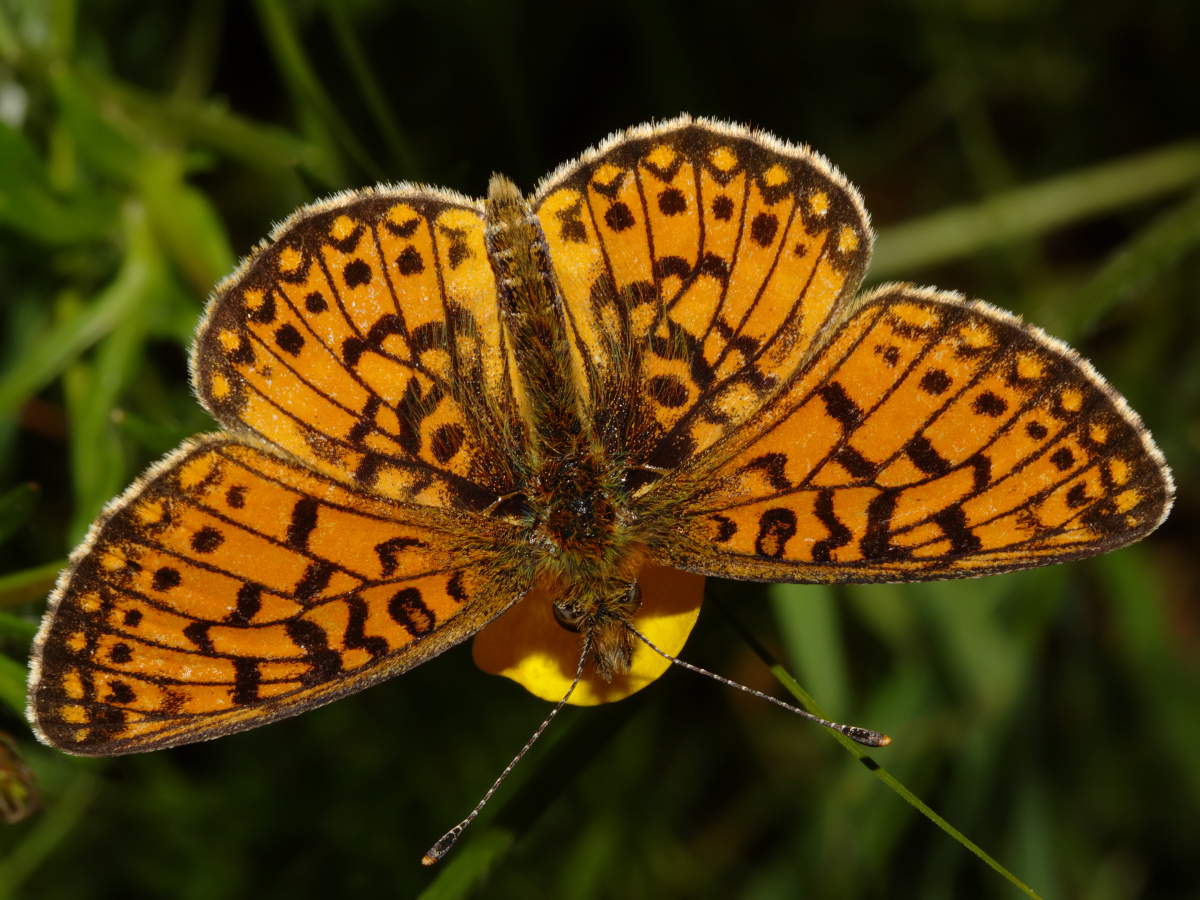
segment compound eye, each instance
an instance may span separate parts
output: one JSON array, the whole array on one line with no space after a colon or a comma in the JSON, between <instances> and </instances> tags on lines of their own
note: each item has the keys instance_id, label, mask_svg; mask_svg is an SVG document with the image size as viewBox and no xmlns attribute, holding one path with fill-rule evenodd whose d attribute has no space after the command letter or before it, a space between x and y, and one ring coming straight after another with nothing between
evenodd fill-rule
<instances>
[{"instance_id":1,"label":"compound eye","mask_svg":"<svg viewBox=\"0 0 1200 900\"><path fill-rule=\"evenodd\" d=\"M554 616L557 623L566 630L574 633L578 633L584 618L584 612L576 610L564 604L553 603L552 606Z\"/></svg>"}]
</instances>

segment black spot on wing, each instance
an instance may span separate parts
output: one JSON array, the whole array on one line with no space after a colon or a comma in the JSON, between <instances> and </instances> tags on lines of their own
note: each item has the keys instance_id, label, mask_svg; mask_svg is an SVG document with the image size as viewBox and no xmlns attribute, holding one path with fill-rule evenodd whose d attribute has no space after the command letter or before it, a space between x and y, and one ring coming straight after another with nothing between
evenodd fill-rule
<instances>
[{"instance_id":1,"label":"black spot on wing","mask_svg":"<svg viewBox=\"0 0 1200 900\"><path fill-rule=\"evenodd\" d=\"M306 569L294 590L295 598L305 603L311 603L328 585L333 573L333 567L326 561L313 561Z\"/></svg>"},{"instance_id":2,"label":"black spot on wing","mask_svg":"<svg viewBox=\"0 0 1200 900\"><path fill-rule=\"evenodd\" d=\"M839 382L834 381L823 386L818 392L825 404L828 414L842 425L846 430L850 430L858 426L862 420L863 414L861 409L857 405L847 394L845 390Z\"/></svg>"},{"instance_id":3,"label":"black spot on wing","mask_svg":"<svg viewBox=\"0 0 1200 900\"><path fill-rule=\"evenodd\" d=\"M236 608L227 615L226 620L227 624L244 627L248 625L261 608L262 598L261 599L262 586L252 582L246 582L238 590Z\"/></svg>"},{"instance_id":4,"label":"black spot on wing","mask_svg":"<svg viewBox=\"0 0 1200 900\"><path fill-rule=\"evenodd\" d=\"M319 501L312 497L303 497L295 503L292 511L285 539L289 548L299 551L307 550L308 540L312 532L316 528L319 506Z\"/></svg>"},{"instance_id":5,"label":"black spot on wing","mask_svg":"<svg viewBox=\"0 0 1200 900\"><path fill-rule=\"evenodd\" d=\"M125 704L133 702L136 697L135 693L128 683L113 680L108 684L109 694L106 698L106 702Z\"/></svg>"},{"instance_id":6,"label":"black spot on wing","mask_svg":"<svg viewBox=\"0 0 1200 900\"><path fill-rule=\"evenodd\" d=\"M408 587L397 591L389 601L388 606L389 615L412 635L418 637L431 631L436 623L433 614L424 603L420 592L417 588Z\"/></svg>"},{"instance_id":7,"label":"black spot on wing","mask_svg":"<svg viewBox=\"0 0 1200 900\"><path fill-rule=\"evenodd\" d=\"M774 490L782 492L792 489L792 484L784 472L788 457L782 452L769 452L751 460L744 466L745 470L761 470L765 475L768 482Z\"/></svg>"},{"instance_id":8,"label":"black spot on wing","mask_svg":"<svg viewBox=\"0 0 1200 900\"><path fill-rule=\"evenodd\" d=\"M347 263L343 270L343 277L347 288L354 289L369 284L372 279L372 270L370 265L364 260L357 258Z\"/></svg>"},{"instance_id":9,"label":"black spot on wing","mask_svg":"<svg viewBox=\"0 0 1200 900\"><path fill-rule=\"evenodd\" d=\"M681 191L674 187L669 187L660 192L658 199L658 205L660 210L664 215L673 216L686 212L687 206L686 199Z\"/></svg>"},{"instance_id":10,"label":"black spot on wing","mask_svg":"<svg viewBox=\"0 0 1200 900\"><path fill-rule=\"evenodd\" d=\"M318 684L329 681L342 670L341 655L328 647L328 639L325 630L314 623L302 618L294 618L284 622L285 629L290 639L304 650L304 661L310 665L310 669L301 678L303 684Z\"/></svg>"},{"instance_id":11,"label":"black spot on wing","mask_svg":"<svg viewBox=\"0 0 1200 900\"><path fill-rule=\"evenodd\" d=\"M972 404L972 409L977 414L995 418L1000 416L1009 408L1006 401L991 391L986 391L976 397Z\"/></svg>"},{"instance_id":12,"label":"black spot on wing","mask_svg":"<svg viewBox=\"0 0 1200 900\"><path fill-rule=\"evenodd\" d=\"M261 682L261 675L257 659L253 658L238 657L233 660L234 672L234 686L230 696L234 706L242 706L252 704L258 701L258 689Z\"/></svg>"},{"instance_id":13,"label":"black spot on wing","mask_svg":"<svg viewBox=\"0 0 1200 900\"><path fill-rule=\"evenodd\" d=\"M450 461L460 450L465 440L465 431L458 423L451 423L440 426L436 429L431 439L431 451L438 464L444 464Z\"/></svg>"},{"instance_id":14,"label":"black spot on wing","mask_svg":"<svg viewBox=\"0 0 1200 900\"><path fill-rule=\"evenodd\" d=\"M1071 468L1075 461L1074 455L1070 449L1066 447L1061 447L1048 457L1051 463L1060 471L1065 471Z\"/></svg>"},{"instance_id":15,"label":"black spot on wing","mask_svg":"<svg viewBox=\"0 0 1200 900\"><path fill-rule=\"evenodd\" d=\"M937 452L925 435L918 435L909 441L905 448L907 454L917 468L927 475L940 476L950 471L951 464Z\"/></svg>"},{"instance_id":16,"label":"black spot on wing","mask_svg":"<svg viewBox=\"0 0 1200 900\"><path fill-rule=\"evenodd\" d=\"M121 665L129 663L132 659L132 651L129 645L123 642L120 642L113 645L110 651L109 656L112 662Z\"/></svg>"},{"instance_id":17,"label":"black spot on wing","mask_svg":"<svg viewBox=\"0 0 1200 900\"><path fill-rule=\"evenodd\" d=\"M982 544L980 539L969 530L965 513L958 503L932 516L933 520L951 541L951 555L960 556L980 551Z\"/></svg>"},{"instance_id":18,"label":"black spot on wing","mask_svg":"<svg viewBox=\"0 0 1200 900\"><path fill-rule=\"evenodd\" d=\"M367 651L373 659L378 657L388 652L388 642L382 637L377 635L367 636L364 631L368 615L367 603L360 596L351 596L346 599L349 611L347 626L344 635L344 643L347 649L362 649Z\"/></svg>"},{"instance_id":19,"label":"black spot on wing","mask_svg":"<svg viewBox=\"0 0 1200 900\"><path fill-rule=\"evenodd\" d=\"M298 356L305 344L305 340L293 324L288 323L279 327L275 333L276 344L284 351L292 356Z\"/></svg>"},{"instance_id":20,"label":"black spot on wing","mask_svg":"<svg viewBox=\"0 0 1200 900\"><path fill-rule=\"evenodd\" d=\"M755 552L760 557L777 560L783 556L787 543L796 533L798 522L793 510L782 507L774 507L763 512L759 520L759 530L755 543Z\"/></svg>"},{"instance_id":21,"label":"black spot on wing","mask_svg":"<svg viewBox=\"0 0 1200 900\"><path fill-rule=\"evenodd\" d=\"M668 408L677 408L682 406L687 402L689 395L687 388L677 376L671 375L661 375L651 378L648 384L649 394L662 406Z\"/></svg>"},{"instance_id":22,"label":"black spot on wing","mask_svg":"<svg viewBox=\"0 0 1200 900\"><path fill-rule=\"evenodd\" d=\"M709 518L717 524L717 532L714 539L717 543L724 543L729 541L737 532L737 526L735 522L726 516L718 514L713 514Z\"/></svg>"},{"instance_id":23,"label":"black spot on wing","mask_svg":"<svg viewBox=\"0 0 1200 900\"><path fill-rule=\"evenodd\" d=\"M408 276L419 274L424 271L424 263L420 254L415 248L410 246L401 252L398 256L396 262L397 269L401 275Z\"/></svg>"},{"instance_id":24,"label":"black spot on wing","mask_svg":"<svg viewBox=\"0 0 1200 900\"><path fill-rule=\"evenodd\" d=\"M753 241L762 247L770 247L778 231L779 225L778 217L771 213L761 212L756 214L751 223L750 236Z\"/></svg>"},{"instance_id":25,"label":"black spot on wing","mask_svg":"<svg viewBox=\"0 0 1200 900\"><path fill-rule=\"evenodd\" d=\"M944 393L952 383L952 380L946 372L940 369L931 369L922 376L919 385L922 390L932 395L940 395Z\"/></svg>"},{"instance_id":26,"label":"black spot on wing","mask_svg":"<svg viewBox=\"0 0 1200 900\"><path fill-rule=\"evenodd\" d=\"M843 466L855 480L861 480L874 474L876 470L876 465L867 460L858 450L846 443L833 455L832 460Z\"/></svg>"},{"instance_id":27,"label":"black spot on wing","mask_svg":"<svg viewBox=\"0 0 1200 900\"><path fill-rule=\"evenodd\" d=\"M395 537L382 542L376 545L375 550L380 560L383 579L388 578L394 573L398 566L398 555L408 548L423 546L423 542L416 538L400 537Z\"/></svg>"},{"instance_id":28,"label":"black spot on wing","mask_svg":"<svg viewBox=\"0 0 1200 900\"><path fill-rule=\"evenodd\" d=\"M611 206L604 214L604 220L611 230L619 233L633 226L635 222L632 212L624 202L618 201Z\"/></svg>"},{"instance_id":29,"label":"black spot on wing","mask_svg":"<svg viewBox=\"0 0 1200 900\"><path fill-rule=\"evenodd\" d=\"M811 553L813 561L819 563L827 563L831 561L833 551L849 543L852 535L848 528L836 517L833 506L833 491L828 489L818 492L814 508L815 514L829 532L828 536L814 543Z\"/></svg>"},{"instance_id":30,"label":"black spot on wing","mask_svg":"<svg viewBox=\"0 0 1200 900\"><path fill-rule=\"evenodd\" d=\"M192 549L199 553L206 554L215 551L224 541L224 536L215 528L211 526L204 526L193 534L190 542Z\"/></svg>"},{"instance_id":31,"label":"black spot on wing","mask_svg":"<svg viewBox=\"0 0 1200 900\"><path fill-rule=\"evenodd\" d=\"M152 585L155 591L164 592L170 590L178 586L181 582L181 576L178 570L171 567L161 567L155 571L152 580Z\"/></svg>"}]
</instances>

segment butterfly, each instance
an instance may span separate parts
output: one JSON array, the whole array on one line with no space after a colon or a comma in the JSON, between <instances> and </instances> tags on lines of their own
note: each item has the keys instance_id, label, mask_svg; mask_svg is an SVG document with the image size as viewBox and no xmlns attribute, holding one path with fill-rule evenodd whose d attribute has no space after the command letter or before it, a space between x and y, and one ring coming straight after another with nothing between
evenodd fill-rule
<instances>
[{"instance_id":1,"label":"butterfly","mask_svg":"<svg viewBox=\"0 0 1200 900\"><path fill-rule=\"evenodd\" d=\"M151 750L224 735L298 713L403 672L477 633L476 658L550 696L571 678L553 665L552 642L586 651L587 681L573 702L599 702L627 694L657 676L633 630L656 634L676 653L695 619L703 576L782 582L880 582L969 577L1076 559L1120 547L1149 534L1168 514L1174 487L1162 455L1128 404L1072 349L1000 309L953 294L895 283L858 295L874 239L858 192L820 155L747 128L686 117L623 131L551 174L528 199L504 176L493 177L485 200L409 184L339 194L295 213L214 291L191 355L194 390L224 430L185 442L106 507L60 577L32 650L28 715L40 740L74 754L108 755Z\"/></svg>"}]
</instances>

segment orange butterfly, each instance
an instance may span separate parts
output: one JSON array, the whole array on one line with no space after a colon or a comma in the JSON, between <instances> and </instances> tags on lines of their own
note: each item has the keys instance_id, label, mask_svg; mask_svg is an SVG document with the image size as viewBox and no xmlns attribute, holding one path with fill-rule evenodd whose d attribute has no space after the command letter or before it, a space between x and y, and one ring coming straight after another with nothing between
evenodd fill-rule
<instances>
[{"instance_id":1,"label":"orange butterfly","mask_svg":"<svg viewBox=\"0 0 1200 900\"><path fill-rule=\"evenodd\" d=\"M192 350L194 389L226 431L186 442L106 508L60 578L32 653L29 716L41 740L74 754L103 755L142 751L219 736L303 711L402 672L484 629L475 647L481 662L554 697L571 681L551 645L588 649L589 673L573 702L599 702L635 691L667 665L633 638L633 626L677 652L697 615L700 577L673 584L663 569L760 581L861 582L942 579L1008 571L1101 553L1143 538L1165 518L1174 492L1168 467L1136 415L1073 350L1003 311L955 295L894 284L857 297L873 239L858 193L819 155L743 128L686 118L623 132L551 175L528 200L497 175L484 201L410 184L338 195L298 212L217 288Z\"/></svg>"}]
</instances>

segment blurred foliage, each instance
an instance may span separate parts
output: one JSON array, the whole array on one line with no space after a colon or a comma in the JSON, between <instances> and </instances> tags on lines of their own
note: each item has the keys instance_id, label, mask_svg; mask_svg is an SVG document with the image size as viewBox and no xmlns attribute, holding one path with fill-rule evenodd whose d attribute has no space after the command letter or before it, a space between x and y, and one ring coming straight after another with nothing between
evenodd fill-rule
<instances>
[{"instance_id":1,"label":"blurred foliage","mask_svg":"<svg viewBox=\"0 0 1200 900\"><path fill-rule=\"evenodd\" d=\"M862 189L879 231L880 274L953 288L1019 312L1080 348L1144 417L1173 466L1181 493L1170 521L1146 543L1088 562L966 583L828 588L710 583L710 590L773 649L834 716L888 732L896 743L874 755L928 803L1045 897L1198 896L1200 816L1200 534L1200 108L1193 95L1200 55L1200 5L1162 0L896 0L814 5L763 0L589 4L285 0L167 3L0 0L0 606L0 719L33 769L44 811L0 830L0 896L55 898L160 895L187 898L357 895L531 897L1015 897L1017 891L892 794L816 729L767 705L676 671L628 702L563 715L439 870L422 870L420 854L471 807L547 710L512 684L475 671L464 646L388 684L298 718L208 744L117 760L79 761L36 745L20 713L22 660L56 571L104 503L183 437L213 427L187 389L186 351L207 292L280 218L322 194L379 180L420 180L480 195L493 169L526 186L614 129L683 111L748 122L822 150ZM725 618L709 609L685 653L689 659L766 691L779 688Z\"/></svg>"}]
</instances>

